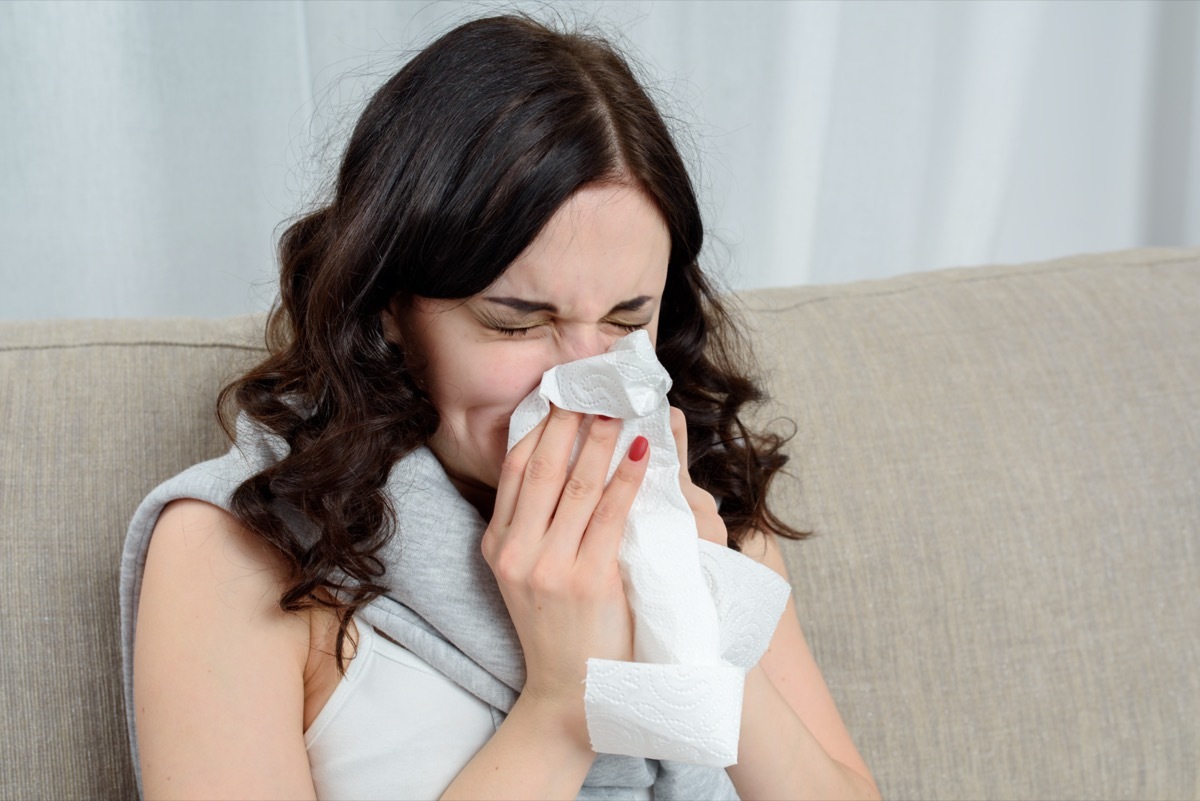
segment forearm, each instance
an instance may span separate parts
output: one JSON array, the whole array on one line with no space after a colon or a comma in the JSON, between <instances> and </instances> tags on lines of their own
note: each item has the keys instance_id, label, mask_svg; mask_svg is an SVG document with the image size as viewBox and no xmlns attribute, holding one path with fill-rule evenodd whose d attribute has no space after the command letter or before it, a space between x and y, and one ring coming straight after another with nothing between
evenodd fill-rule
<instances>
[{"instance_id":1,"label":"forearm","mask_svg":"<svg viewBox=\"0 0 1200 801\"><path fill-rule=\"evenodd\" d=\"M759 666L747 673L743 705L742 722L737 764L726 769L741 799L876 799L880 796L871 782L830 757Z\"/></svg>"},{"instance_id":2,"label":"forearm","mask_svg":"<svg viewBox=\"0 0 1200 801\"><path fill-rule=\"evenodd\" d=\"M585 730L569 725L555 709L521 695L509 715L486 744L460 772L440 798L448 801L452 799L575 799L596 756L591 749Z\"/></svg>"}]
</instances>

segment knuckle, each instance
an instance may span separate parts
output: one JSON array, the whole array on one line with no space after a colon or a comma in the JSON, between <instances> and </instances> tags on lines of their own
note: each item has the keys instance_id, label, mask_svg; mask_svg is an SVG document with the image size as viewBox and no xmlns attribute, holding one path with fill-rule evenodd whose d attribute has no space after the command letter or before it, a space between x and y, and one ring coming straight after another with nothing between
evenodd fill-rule
<instances>
[{"instance_id":1,"label":"knuckle","mask_svg":"<svg viewBox=\"0 0 1200 801\"><path fill-rule=\"evenodd\" d=\"M534 454L525 466L525 476L531 481L537 483L543 483L549 481L555 477L557 473L557 465L543 454Z\"/></svg>"},{"instance_id":2,"label":"knuckle","mask_svg":"<svg viewBox=\"0 0 1200 801\"><path fill-rule=\"evenodd\" d=\"M599 420L594 420L588 430L587 441L598 444L614 444L618 436L620 430L619 426L601 424Z\"/></svg>"},{"instance_id":3,"label":"knuckle","mask_svg":"<svg viewBox=\"0 0 1200 801\"><path fill-rule=\"evenodd\" d=\"M480 543L481 552L486 562L491 566L496 547L496 541L499 535L490 527L485 531Z\"/></svg>"},{"instance_id":4,"label":"knuckle","mask_svg":"<svg viewBox=\"0 0 1200 801\"><path fill-rule=\"evenodd\" d=\"M607 497L602 499L596 506L591 516L593 521L603 525L620 522L624 516L622 507L612 498Z\"/></svg>"},{"instance_id":5,"label":"knuckle","mask_svg":"<svg viewBox=\"0 0 1200 801\"><path fill-rule=\"evenodd\" d=\"M491 566L498 581L505 584L516 584L522 580L526 571L522 559L511 549L504 549L494 554Z\"/></svg>"},{"instance_id":6,"label":"knuckle","mask_svg":"<svg viewBox=\"0 0 1200 801\"><path fill-rule=\"evenodd\" d=\"M524 472L525 464L514 449L507 454L501 465L501 480L520 480Z\"/></svg>"},{"instance_id":7,"label":"knuckle","mask_svg":"<svg viewBox=\"0 0 1200 801\"><path fill-rule=\"evenodd\" d=\"M572 475L565 485L563 493L563 497L570 500L584 500L590 497L595 492L597 485L592 481L577 475Z\"/></svg>"}]
</instances>

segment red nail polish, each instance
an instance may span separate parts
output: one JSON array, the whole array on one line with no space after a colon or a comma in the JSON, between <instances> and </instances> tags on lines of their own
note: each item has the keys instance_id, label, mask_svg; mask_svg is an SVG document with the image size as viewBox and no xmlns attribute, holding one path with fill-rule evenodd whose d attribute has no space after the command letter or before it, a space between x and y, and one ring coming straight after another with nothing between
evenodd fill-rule
<instances>
[{"instance_id":1,"label":"red nail polish","mask_svg":"<svg viewBox=\"0 0 1200 801\"><path fill-rule=\"evenodd\" d=\"M610 421L615 418L613 418L609 416L600 414L602 415L596 415L599 419L607 421Z\"/></svg>"},{"instance_id":2,"label":"red nail polish","mask_svg":"<svg viewBox=\"0 0 1200 801\"><path fill-rule=\"evenodd\" d=\"M640 461L645 455L649 446L649 441L643 436L639 435L633 442L630 448L629 454L631 461Z\"/></svg>"}]
</instances>

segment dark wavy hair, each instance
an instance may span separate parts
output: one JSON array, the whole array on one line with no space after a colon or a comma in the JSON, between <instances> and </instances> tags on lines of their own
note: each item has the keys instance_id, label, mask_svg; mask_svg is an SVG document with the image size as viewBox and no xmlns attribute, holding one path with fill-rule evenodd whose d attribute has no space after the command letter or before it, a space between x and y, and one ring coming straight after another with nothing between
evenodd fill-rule
<instances>
[{"instance_id":1,"label":"dark wavy hair","mask_svg":"<svg viewBox=\"0 0 1200 801\"><path fill-rule=\"evenodd\" d=\"M753 528L796 539L806 536L777 518L767 505L767 485L785 462L782 436L751 431L738 415L745 404L765 399L746 371L748 353L728 311L697 265L704 232L691 180L663 120L621 55L601 37L556 31L520 14L471 20L427 46L373 95L352 131L329 203L293 222L280 239L281 294L267 322L268 358L223 389L219 406L227 432L235 408L287 442L290 453L237 488L231 508L240 521L283 554L292 571L280 607L291 612L321 604L335 609L338 664L351 615L384 591L379 549L394 530L393 512L383 489L392 464L431 439L440 415L413 377L409 353L385 337L380 315L393 297L466 298L481 292L500 276L569 197L583 186L607 183L636 186L653 200L668 224L671 246L657 342L657 356L674 380L668 400L684 412L688 423L689 467L694 483L723 499L720 510L735 550ZM293 526L297 511L311 526L307 536Z\"/></svg>"}]
</instances>

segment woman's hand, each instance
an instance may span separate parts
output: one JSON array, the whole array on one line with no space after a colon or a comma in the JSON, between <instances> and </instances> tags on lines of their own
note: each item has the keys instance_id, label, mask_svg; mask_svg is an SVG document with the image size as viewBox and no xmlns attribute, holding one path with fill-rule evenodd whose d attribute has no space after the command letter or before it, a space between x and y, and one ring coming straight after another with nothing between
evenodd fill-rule
<instances>
[{"instance_id":1,"label":"woman's hand","mask_svg":"<svg viewBox=\"0 0 1200 801\"><path fill-rule=\"evenodd\" d=\"M605 480L622 422L602 417L593 418L575 464L568 476L567 463L584 416L552 406L549 416L512 449L503 463L493 516L482 540L483 555L495 575L524 652L528 677L522 695L555 705L576 725L585 726L583 700L587 658L632 659L632 621L616 560L627 516L646 470L648 442L639 436L605 488Z\"/></svg>"},{"instance_id":2,"label":"woman's hand","mask_svg":"<svg viewBox=\"0 0 1200 801\"><path fill-rule=\"evenodd\" d=\"M692 483L688 469L688 449L686 420L683 412L675 407L670 407L671 430L675 441L680 468L680 484L682 492L695 517L698 533L701 538L723 546L728 545L728 534L726 526L719 514L715 499L710 493Z\"/></svg>"}]
</instances>

